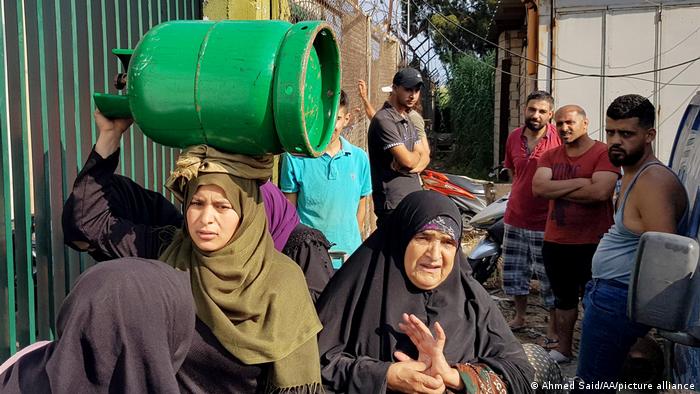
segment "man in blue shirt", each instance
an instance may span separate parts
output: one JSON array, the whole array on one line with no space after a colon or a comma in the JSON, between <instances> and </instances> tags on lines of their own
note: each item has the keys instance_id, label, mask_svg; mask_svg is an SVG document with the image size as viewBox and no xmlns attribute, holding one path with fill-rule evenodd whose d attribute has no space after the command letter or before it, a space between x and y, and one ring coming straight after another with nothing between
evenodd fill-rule
<instances>
[{"instance_id":1,"label":"man in blue shirt","mask_svg":"<svg viewBox=\"0 0 700 394\"><path fill-rule=\"evenodd\" d=\"M292 203L296 205L299 216L304 224L322 231L329 241L335 245L330 250L352 254L362 241L360 230L364 221L367 198L372 192L368 155L360 148L351 144L339 135L348 124L350 116L346 93L341 91L340 104L337 115L334 133L323 155L317 158L298 157L285 153L282 158L280 181L280 188Z\"/></svg>"}]
</instances>

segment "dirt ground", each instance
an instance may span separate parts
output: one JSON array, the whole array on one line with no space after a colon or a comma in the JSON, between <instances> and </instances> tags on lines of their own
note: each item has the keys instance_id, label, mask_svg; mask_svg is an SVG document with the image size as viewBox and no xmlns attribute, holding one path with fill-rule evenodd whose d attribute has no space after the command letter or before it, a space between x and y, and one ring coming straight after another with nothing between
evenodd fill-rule
<instances>
[{"instance_id":1,"label":"dirt ground","mask_svg":"<svg viewBox=\"0 0 700 394\"><path fill-rule=\"evenodd\" d=\"M549 317L549 313L543 306L539 294L539 284L537 280L532 281L530 296L528 296L527 321L527 328L514 333L519 340L523 343L537 343L543 340L545 335ZM511 320L514 316L514 305L510 298L502 291L502 261L500 261L498 270L484 285L485 289L491 294L492 299L496 302L507 321ZM476 244L483 234L477 230L463 237L462 248L467 253ZM562 372L565 377L571 377L575 376L577 366L575 357L571 363L560 365ZM577 322L574 333L574 354L577 353L581 330L580 319ZM582 316L581 308L578 316Z\"/></svg>"},{"instance_id":2,"label":"dirt ground","mask_svg":"<svg viewBox=\"0 0 700 394\"><path fill-rule=\"evenodd\" d=\"M543 307L539 294L537 281L533 280L531 293L528 297L527 318L527 328L514 333L519 340L523 343L540 343L545 337L549 316L548 311ZM510 298L504 293L500 284L500 277L494 278L487 282L485 287L497 303L507 321L510 321L514 316L514 306ZM560 365L562 372L565 377L572 377L576 375L576 357L569 363ZM579 310L579 317L574 332L574 354L576 355L581 334L580 319L583 310Z\"/></svg>"},{"instance_id":3,"label":"dirt ground","mask_svg":"<svg viewBox=\"0 0 700 394\"><path fill-rule=\"evenodd\" d=\"M545 337L549 315L548 311L543 307L539 292L539 283L534 279L531 283L531 291L528 297L527 320L527 327L514 333L517 338L523 343L531 343L540 344ZM624 364L623 369L623 375L628 382L646 383L651 382L658 383L662 380L663 364L663 355L654 352L661 352L660 347L656 349L659 342L652 330L652 338L643 345L636 348L638 354L646 354L643 358L651 360L652 364L643 364L653 369L640 369L633 364ZM484 286L498 306L507 321L511 320L514 316L514 304L502 289L502 258L499 264L499 268L490 279L485 282ZM573 337L574 353L574 359L569 363L559 365L564 379L576 377L578 347L581 334L581 318L584 310L579 305L579 319L576 324ZM476 244L483 234L476 231L465 235L462 244L463 250L467 253ZM666 394L674 394L690 392L669 390L660 392ZM636 391L626 391L625 394L636 394Z\"/></svg>"},{"instance_id":4,"label":"dirt ground","mask_svg":"<svg viewBox=\"0 0 700 394\"><path fill-rule=\"evenodd\" d=\"M539 284L537 280L533 280L528 298L527 319L527 328L514 333L522 343L541 343L545 337L549 314L542 304L539 294ZM497 272L483 285L499 307L508 322L514 317L514 305L510 298L503 291L501 274L502 270L502 257ZM485 232L478 230L474 230L465 234L462 240L462 249L468 254L470 249L474 247ZM576 376L577 361L575 357L572 362L560 365L564 377L572 377ZM497 199L509 192L511 188L510 184L494 183L495 198ZM576 324L573 339L574 355L577 354L581 331L580 317ZM581 306L579 312L579 317L583 316Z\"/></svg>"}]
</instances>

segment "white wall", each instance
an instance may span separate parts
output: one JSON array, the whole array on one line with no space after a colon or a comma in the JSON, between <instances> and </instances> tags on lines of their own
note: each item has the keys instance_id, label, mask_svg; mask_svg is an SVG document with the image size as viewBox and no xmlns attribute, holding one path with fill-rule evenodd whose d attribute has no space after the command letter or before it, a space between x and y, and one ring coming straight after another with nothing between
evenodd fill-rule
<instances>
[{"instance_id":1,"label":"white wall","mask_svg":"<svg viewBox=\"0 0 700 394\"><path fill-rule=\"evenodd\" d=\"M552 48L540 46L540 61L561 69L586 74L599 74L608 75L633 73L662 68L700 56L700 1L693 4L656 6L648 2L634 2L626 1L624 6L586 7L562 7L553 9L555 25L551 32ZM635 93L647 96L657 108L657 127L659 131L655 148L660 159L666 162L669 158L677 128L686 105L700 87L700 61L691 64L663 71L647 73L632 77L614 78L587 77L573 78L571 74L552 69L552 90L556 106L573 103L581 105L588 113L591 124L589 133L592 137L603 140L604 116L606 108L613 99L622 94ZM540 43L549 40L549 14L540 17ZM546 75L544 71L545 67L540 67L540 78ZM673 86L668 82L692 86Z\"/></svg>"}]
</instances>

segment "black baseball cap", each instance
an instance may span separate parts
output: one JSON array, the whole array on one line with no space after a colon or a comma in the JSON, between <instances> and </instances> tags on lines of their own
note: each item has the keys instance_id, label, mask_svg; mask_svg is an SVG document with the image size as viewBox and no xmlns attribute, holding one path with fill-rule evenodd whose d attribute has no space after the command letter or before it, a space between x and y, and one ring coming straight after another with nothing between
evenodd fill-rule
<instances>
[{"instance_id":1,"label":"black baseball cap","mask_svg":"<svg viewBox=\"0 0 700 394\"><path fill-rule=\"evenodd\" d=\"M422 77L419 71L413 68L404 68L399 71L394 75L392 83L397 86L401 86L405 88L412 88L423 85Z\"/></svg>"}]
</instances>

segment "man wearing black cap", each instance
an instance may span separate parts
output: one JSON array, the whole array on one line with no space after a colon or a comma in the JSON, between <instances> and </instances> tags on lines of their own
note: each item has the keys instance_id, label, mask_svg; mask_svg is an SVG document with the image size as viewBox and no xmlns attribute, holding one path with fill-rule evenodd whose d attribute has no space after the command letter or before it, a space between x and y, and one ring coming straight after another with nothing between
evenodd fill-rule
<instances>
[{"instance_id":1,"label":"man wearing black cap","mask_svg":"<svg viewBox=\"0 0 700 394\"><path fill-rule=\"evenodd\" d=\"M420 72L411 68L401 70L394 75L391 95L380 110L376 112L369 127L368 138L368 146L372 180L374 208L378 227L383 220L399 203L404 197L412 192L421 190L419 174L427 165L429 161L428 155L422 154L423 150L415 149L421 142L413 125L408 118L407 112L418 102L420 95L420 89L423 83Z\"/></svg>"}]
</instances>

